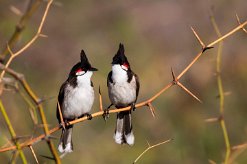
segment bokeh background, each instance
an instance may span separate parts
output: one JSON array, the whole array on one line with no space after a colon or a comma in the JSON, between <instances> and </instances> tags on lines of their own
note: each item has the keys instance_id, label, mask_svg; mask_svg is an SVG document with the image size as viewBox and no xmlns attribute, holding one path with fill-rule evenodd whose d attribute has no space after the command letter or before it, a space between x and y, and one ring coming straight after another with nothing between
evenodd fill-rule
<instances>
[{"instance_id":1,"label":"bokeh background","mask_svg":"<svg viewBox=\"0 0 247 164\"><path fill-rule=\"evenodd\" d=\"M113 56L117 51L120 42L125 45L126 54L133 70L139 75L141 86L138 102L144 101L152 96L172 80L170 69L172 68L178 75L201 49L189 26L193 26L205 43L209 43L217 38L209 17L213 13L220 30L224 34L238 25L235 15L236 12L242 20L247 20L247 4L245 0L226 1L222 0L196 0L182 1L176 0L112 1L99 1L93 0L75 1L57 0L51 8L43 29L43 34L48 35L48 38L40 38L26 51L11 64L11 68L25 75L26 79L37 94L46 100L43 104L50 127L57 125L56 112L56 98L61 84L65 81L72 66L80 60L79 56L81 49L85 50L92 65L100 70L92 76L96 93L100 84L105 108L109 105L106 81L107 75L111 68L110 64ZM110 115L110 119L105 123L101 117L75 125L73 136L74 146L74 152L63 157L63 163L132 163L140 153L146 149L148 143L155 144L173 137L173 141L151 150L140 159L139 163L208 163L209 158L218 163L224 161L225 151L225 146L221 127L219 123L206 123L205 119L219 116L219 103L216 76L216 56L218 45L214 49L208 50L188 72L182 77L181 82L200 98L204 103L199 103L178 87L173 87L161 95L153 104L156 109L156 117L154 119L146 106L133 112L133 121L135 137L135 145L131 147L125 145L121 146L114 143L113 136L115 121L115 115ZM224 90L229 93L225 100L225 109L224 116L230 140L232 146L247 142L247 103L246 99L247 95L247 52L247 35L243 31L239 31L225 40L223 44L222 63L222 77ZM15 129L18 135L25 136L33 133L33 124L28 110L28 106L16 91L5 91L1 97ZM21 16L12 12L10 8L15 7L24 12L29 2L28 0L1 0L0 5L0 47L4 48ZM45 1L32 17L13 50L17 50L29 40L35 34L45 7ZM51 156L46 143L40 142L33 146L41 163L53 163L41 155ZM2 116L0 116L0 140L1 146L6 144L7 140L10 136ZM8 163L12 152L0 153L0 163ZM235 163L247 163L247 155L244 151L235 161ZM35 162L28 148L23 150L31 164ZM93 112L99 111L99 107L98 94L93 107ZM40 128L34 135L42 133ZM60 131L53 135L60 137ZM58 139L54 142L57 146Z\"/></svg>"}]
</instances>

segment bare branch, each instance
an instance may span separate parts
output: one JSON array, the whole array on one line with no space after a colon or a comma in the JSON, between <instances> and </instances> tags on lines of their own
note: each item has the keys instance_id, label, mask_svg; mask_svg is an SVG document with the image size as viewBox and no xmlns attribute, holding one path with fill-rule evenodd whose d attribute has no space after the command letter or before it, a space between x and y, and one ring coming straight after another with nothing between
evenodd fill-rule
<instances>
[{"instance_id":1,"label":"bare branch","mask_svg":"<svg viewBox=\"0 0 247 164\"><path fill-rule=\"evenodd\" d=\"M42 1L40 0L36 0L33 2L34 1L30 1L29 6L24 14L21 18L17 25L15 30L10 39L8 42L8 46L10 47L14 47L13 46L19 38L22 32L25 27L26 24L30 19L34 12L38 9L41 4ZM0 54L0 59L1 61L5 60L5 58L9 52L7 46L3 51L1 55ZM20 14L20 13L18 9L12 6L11 7L12 11L14 11L16 13Z\"/></svg>"},{"instance_id":2,"label":"bare branch","mask_svg":"<svg viewBox=\"0 0 247 164\"><path fill-rule=\"evenodd\" d=\"M169 139L167 140L154 145L150 145L147 141L148 145L148 148L147 148L137 157L133 163L133 164L137 162L145 153L151 149L161 145L164 144L165 144L171 141L173 139Z\"/></svg>"},{"instance_id":3,"label":"bare branch","mask_svg":"<svg viewBox=\"0 0 247 164\"><path fill-rule=\"evenodd\" d=\"M12 62L14 58L18 56L33 44L40 35L41 32L46 18L51 4L52 4L53 0L49 0L45 11L40 24L36 34L35 35L32 39L19 50L15 53L11 52L9 47L9 43L7 47L8 51L12 53L12 54L9 59L5 66L7 69L11 63ZM5 71L3 71L0 76L0 80L4 77Z\"/></svg>"}]
</instances>

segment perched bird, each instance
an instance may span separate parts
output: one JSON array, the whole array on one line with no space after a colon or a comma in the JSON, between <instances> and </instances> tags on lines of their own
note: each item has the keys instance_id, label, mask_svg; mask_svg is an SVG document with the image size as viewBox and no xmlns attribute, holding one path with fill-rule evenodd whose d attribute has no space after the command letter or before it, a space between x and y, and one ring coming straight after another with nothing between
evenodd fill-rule
<instances>
[{"instance_id":1,"label":"perched bird","mask_svg":"<svg viewBox=\"0 0 247 164\"><path fill-rule=\"evenodd\" d=\"M93 117L89 113L93 104L94 100L94 95L93 84L91 80L91 76L93 75L93 71L97 71L97 69L91 66L88 60L84 51L82 50L80 55L81 61L74 65L69 74L68 78L62 85L60 89L58 97L57 114L57 118L59 123L61 123L61 116L65 123L78 118L82 117L86 115L90 119ZM59 152L64 153L73 152L72 135L72 131L73 125L68 125L63 128L62 131L58 148ZM60 113L61 110L61 115Z\"/></svg>"},{"instance_id":2,"label":"perched bird","mask_svg":"<svg viewBox=\"0 0 247 164\"><path fill-rule=\"evenodd\" d=\"M112 70L109 72L107 80L108 92L110 100L112 104L109 106L107 110L109 110L110 106L114 105L117 108L121 108L130 106L134 111L135 107L135 104L138 96L140 84L138 78L138 77L131 69L128 61L126 56L125 55L124 45L120 43L119 48L116 55L113 57L112 66ZM121 144L126 143L129 145L133 145L134 143L134 137L132 129L131 110L127 111L125 111L117 113L117 118L115 131L114 138L116 143Z\"/></svg>"}]
</instances>

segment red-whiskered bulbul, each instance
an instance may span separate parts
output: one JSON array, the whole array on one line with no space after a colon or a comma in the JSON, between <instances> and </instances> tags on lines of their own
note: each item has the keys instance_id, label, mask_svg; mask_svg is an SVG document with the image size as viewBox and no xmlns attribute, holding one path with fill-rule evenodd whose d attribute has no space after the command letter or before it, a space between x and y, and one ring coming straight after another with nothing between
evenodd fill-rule
<instances>
[{"instance_id":1,"label":"red-whiskered bulbul","mask_svg":"<svg viewBox=\"0 0 247 164\"><path fill-rule=\"evenodd\" d=\"M117 113L117 118L115 131L114 138L116 143L121 144L126 143L129 145L133 145L134 143L134 137L132 129L131 111L133 109L134 111L136 101L138 96L140 84L139 83L138 77L131 69L128 61L126 56L125 55L124 45L120 43L119 48L116 55L113 57L112 66L112 70L108 75L107 84L108 88L108 92L111 103L113 103L107 108L109 109L111 105L113 105L117 108L121 108L129 106L131 106L131 110L121 112Z\"/></svg>"},{"instance_id":2,"label":"red-whiskered bulbul","mask_svg":"<svg viewBox=\"0 0 247 164\"><path fill-rule=\"evenodd\" d=\"M97 71L97 69L91 66L88 60L84 51L82 50L80 55L81 61L74 65L69 74L68 78L62 85L59 92L58 99L63 119L65 123L72 120L79 118L86 115L90 119L93 117L89 113L93 104L94 100L94 95L93 84L91 80L91 76L93 75L93 71ZM59 152L64 153L73 152L72 135L72 131L73 125L69 125L64 127L62 131L58 148ZM57 105L57 118L60 124L61 122L59 108Z\"/></svg>"}]
</instances>

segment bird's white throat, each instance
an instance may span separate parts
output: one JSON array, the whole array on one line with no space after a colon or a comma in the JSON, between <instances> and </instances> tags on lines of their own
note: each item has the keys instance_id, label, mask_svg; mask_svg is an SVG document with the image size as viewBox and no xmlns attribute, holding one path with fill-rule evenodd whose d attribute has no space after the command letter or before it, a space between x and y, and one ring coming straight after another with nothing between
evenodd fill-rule
<instances>
[{"instance_id":1,"label":"bird's white throat","mask_svg":"<svg viewBox=\"0 0 247 164\"><path fill-rule=\"evenodd\" d=\"M123 82L126 82L128 78L127 73L126 71L121 68L120 64L115 64L113 65L112 66L112 78L113 82L121 82L119 83Z\"/></svg>"},{"instance_id":2,"label":"bird's white throat","mask_svg":"<svg viewBox=\"0 0 247 164\"><path fill-rule=\"evenodd\" d=\"M82 85L86 86L91 85L91 78L93 74L93 72L91 71L87 71L86 73L80 76L77 76L77 82L79 86Z\"/></svg>"}]
</instances>

